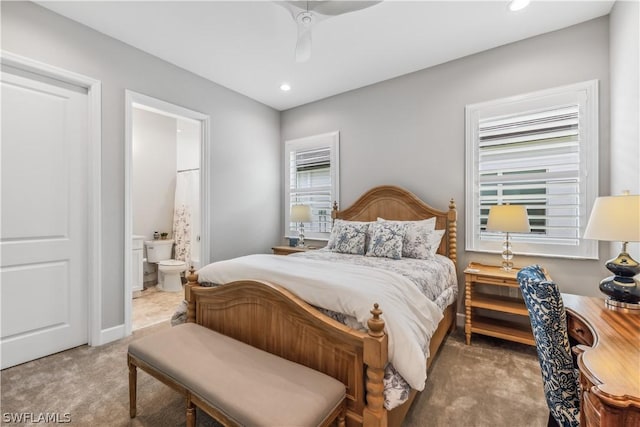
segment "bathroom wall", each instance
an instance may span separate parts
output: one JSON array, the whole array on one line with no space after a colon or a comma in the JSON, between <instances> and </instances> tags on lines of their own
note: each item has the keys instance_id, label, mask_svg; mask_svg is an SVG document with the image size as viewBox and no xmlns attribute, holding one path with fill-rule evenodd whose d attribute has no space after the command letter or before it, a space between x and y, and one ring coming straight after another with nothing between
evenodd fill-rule
<instances>
[{"instance_id":1,"label":"bathroom wall","mask_svg":"<svg viewBox=\"0 0 640 427\"><path fill-rule=\"evenodd\" d=\"M152 240L154 231L166 232L170 235L172 231L176 174L177 126L176 119L134 107L133 113L132 166L133 171L132 178L133 234L144 235L146 240Z\"/></svg>"},{"instance_id":2,"label":"bathroom wall","mask_svg":"<svg viewBox=\"0 0 640 427\"><path fill-rule=\"evenodd\" d=\"M177 136L177 170L183 170L199 168L200 164L201 140L201 127L199 122L186 119L177 119L177 127L178 131Z\"/></svg>"}]
</instances>

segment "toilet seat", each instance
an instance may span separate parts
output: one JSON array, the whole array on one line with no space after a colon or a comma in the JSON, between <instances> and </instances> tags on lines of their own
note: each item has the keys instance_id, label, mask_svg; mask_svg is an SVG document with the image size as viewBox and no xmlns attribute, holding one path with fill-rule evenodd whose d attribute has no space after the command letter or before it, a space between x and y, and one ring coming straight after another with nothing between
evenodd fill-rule
<instances>
[{"instance_id":1,"label":"toilet seat","mask_svg":"<svg viewBox=\"0 0 640 427\"><path fill-rule=\"evenodd\" d=\"M187 265L185 261L173 260L158 261L158 271L160 276L158 282L161 290L171 292L182 292L182 285L180 275L182 272L186 271Z\"/></svg>"},{"instance_id":2,"label":"toilet seat","mask_svg":"<svg viewBox=\"0 0 640 427\"><path fill-rule=\"evenodd\" d=\"M186 265L185 261L175 260L171 259L173 260L165 260L158 262L158 265L163 266L172 267L176 267Z\"/></svg>"}]
</instances>

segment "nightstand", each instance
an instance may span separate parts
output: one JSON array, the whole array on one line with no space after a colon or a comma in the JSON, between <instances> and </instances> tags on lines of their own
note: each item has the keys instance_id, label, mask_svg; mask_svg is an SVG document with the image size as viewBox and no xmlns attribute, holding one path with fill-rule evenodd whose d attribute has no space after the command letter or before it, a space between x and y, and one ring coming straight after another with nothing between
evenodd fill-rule
<instances>
[{"instance_id":1,"label":"nightstand","mask_svg":"<svg viewBox=\"0 0 640 427\"><path fill-rule=\"evenodd\" d=\"M272 248L273 254L278 255L289 255L293 253L301 252L305 252L311 249L306 247L301 247L279 246L275 246L273 247Z\"/></svg>"},{"instance_id":2,"label":"nightstand","mask_svg":"<svg viewBox=\"0 0 640 427\"><path fill-rule=\"evenodd\" d=\"M520 269L515 268L510 271L504 271L500 266L489 266L471 262L464 271L465 275L465 326L466 344L469 345L471 341L471 334L475 333L531 345L535 345L529 321L528 311L521 297L516 275ZM516 289L516 291L508 291L510 295L516 293L516 296L504 296L486 292L489 286L505 289ZM478 309L484 309L487 315L491 312L498 313L504 318L509 318L513 320L505 320L488 317L478 314Z\"/></svg>"}]
</instances>

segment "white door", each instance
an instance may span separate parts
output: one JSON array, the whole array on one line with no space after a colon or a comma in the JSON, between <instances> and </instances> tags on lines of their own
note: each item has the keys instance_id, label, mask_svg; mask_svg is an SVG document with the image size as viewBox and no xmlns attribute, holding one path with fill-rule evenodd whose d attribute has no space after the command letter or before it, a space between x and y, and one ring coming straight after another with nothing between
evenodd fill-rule
<instances>
[{"instance_id":1,"label":"white door","mask_svg":"<svg viewBox=\"0 0 640 427\"><path fill-rule=\"evenodd\" d=\"M83 344L88 342L88 269L87 265L88 239L87 227L88 199L87 191L88 99L87 90L9 67L3 66L1 78L1 228L0 233L1 367L5 368Z\"/></svg>"}]
</instances>

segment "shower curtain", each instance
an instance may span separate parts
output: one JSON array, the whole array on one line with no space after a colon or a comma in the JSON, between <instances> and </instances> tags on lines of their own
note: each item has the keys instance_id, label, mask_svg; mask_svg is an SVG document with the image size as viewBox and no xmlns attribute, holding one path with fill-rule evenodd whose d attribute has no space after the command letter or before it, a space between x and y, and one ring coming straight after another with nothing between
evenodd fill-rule
<instances>
[{"instance_id":1,"label":"shower curtain","mask_svg":"<svg viewBox=\"0 0 640 427\"><path fill-rule=\"evenodd\" d=\"M200 174L198 169L193 170L179 171L176 178L176 186L174 210L173 232L173 236L175 243L175 259L185 261L188 269L192 264L192 242L199 237L199 215L200 209L199 202Z\"/></svg>"}]
</instances>

